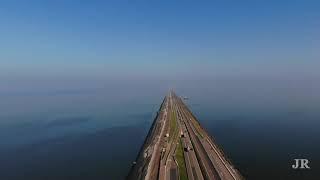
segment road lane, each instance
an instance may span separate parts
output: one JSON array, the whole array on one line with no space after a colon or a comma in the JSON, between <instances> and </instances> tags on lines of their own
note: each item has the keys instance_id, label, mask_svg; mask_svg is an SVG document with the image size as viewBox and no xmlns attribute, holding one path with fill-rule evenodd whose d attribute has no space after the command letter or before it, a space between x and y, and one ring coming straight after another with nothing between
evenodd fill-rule
<instances>
[{"instance_id":1,"label":"road lane","mask_svg":"<svg viewBox=\"0 0 320 180\"><path fill-rule=\"evenodd\" d=\"M203 131L201 135L205 137L203 138L197 133L196 127L193 126L198 123L194 116L192 115L190 111L182 101L179 97L178 99L179 103L182 109L183 114L184 114L190 123L189 124L190 126L200 143L203 148L208 156L208 157L218 175L221 179L234 180L238 179L242 179L242 178L239 174L238 175L236 170L234 170L227 160L226 161L220 152L220 150L214 144L211 140L207 133ZM190 121L195 121L193 122Z\"/></svg>"},{"instance_id":2,"label":"road lane","mask_svg":"<svg viewBox=\"0 0 320 180\"><path fill-rule=\"evenodd\" d=\"M201 126L196 118L180 98L171 92L166 97L160 109L158 118L154 125L149 139L144 147L144 159L140 159L138 163L145 166L137 167L133 167L133 173L129 176L128 180L177 180L182 177L186 177L190 180L242 180L243 178L236 169L232 166L230 162L226 160L221 150L214 142L210 136ZM183 153L179 146L176 144L181 142ZM135 178L131 175L136 175Z\"/></svg>"}]
</instances>

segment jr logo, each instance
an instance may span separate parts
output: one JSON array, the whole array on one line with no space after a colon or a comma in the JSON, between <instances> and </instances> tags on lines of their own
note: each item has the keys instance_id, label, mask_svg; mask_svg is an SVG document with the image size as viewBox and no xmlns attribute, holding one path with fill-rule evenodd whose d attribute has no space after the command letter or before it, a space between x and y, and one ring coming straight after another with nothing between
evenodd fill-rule
<instances>
[{"instance_id":1,"label":"jr logo","mask_svg":"<svg viewBox=\"0 0 320 180\"><path fill-rule=\"evenodd\" d=\"M308 165L309 162L308 159L293 159L295 160L295 164L292 165L292 168L295 169L310 169L310 167Z\"/></svg>"}]
</instances>

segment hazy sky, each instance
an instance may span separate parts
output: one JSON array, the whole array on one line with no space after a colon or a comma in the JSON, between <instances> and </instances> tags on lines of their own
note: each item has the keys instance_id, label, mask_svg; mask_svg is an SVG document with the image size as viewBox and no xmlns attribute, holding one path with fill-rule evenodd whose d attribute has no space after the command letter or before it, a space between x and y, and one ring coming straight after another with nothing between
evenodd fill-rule
<instances>
[{"instance_id":1,"label":"hazy sky","mask_svg":"<svg viewBox=\"0 0 320 180\"><path fill-rule=\"evenodd\" d=\"M296 74L303 76L319 76L318 70L320 66L320 1L297 0L283 1L276 0L260 1L212 1L208 2L190 1L141 1L137 2L101 1L96 0L84 1L19 1L11 0L9 1L0 1L0 73L1 77L50 76L97 76L101 77L134 76L163 77L176 76L180 77L189 76L210 77L218 75L235 76L241 75L284 76L290 76Z\"/></svg>"}]
</instances>

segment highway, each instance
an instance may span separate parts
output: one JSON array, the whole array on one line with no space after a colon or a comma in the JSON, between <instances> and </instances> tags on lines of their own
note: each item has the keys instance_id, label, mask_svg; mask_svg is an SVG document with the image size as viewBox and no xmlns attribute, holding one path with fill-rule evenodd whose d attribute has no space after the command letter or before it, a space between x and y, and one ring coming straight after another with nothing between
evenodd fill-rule
<instances>
[{"instance_id":1,"label":"highway","mask_svg":"<svg viewBox=\"0 0 320 180\"><path fill-rule=\"evenodd\" d=\"M146 139L145 143L140 151L138 156L131 169L127 179L130 180L185 180L240 180L244 179L239 172L225 156L223 152L207 132L201 126L199 122L181 98L176 95L172 90L164 99L157 116L155 119Z\"/></svg>"}]
</instances>

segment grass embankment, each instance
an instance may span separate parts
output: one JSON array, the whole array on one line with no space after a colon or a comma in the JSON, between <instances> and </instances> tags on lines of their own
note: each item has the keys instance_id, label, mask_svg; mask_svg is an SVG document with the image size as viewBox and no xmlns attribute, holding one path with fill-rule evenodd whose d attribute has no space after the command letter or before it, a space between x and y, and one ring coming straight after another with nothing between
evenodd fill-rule
<instances>
[{"instance_id":1,"label":"grass embankment","mask_svg":"<svg viewBox=\"0 0 320 180\"><path fill-rule=\"evenodd\" d=\"M179 143L176 150L176 155L175 155L178 165L180 180L188 180L186 168L185 162L183 149L182 144L180 139L179 142Z\"/></svg>"},{"instance_id":2,"label":"grass embankment","mask_svg":"<svg viewBox=\"0 0 320 180\"><path fill-rule=\"evenodd\" d=\"M202 133L202 129L199 123L193 120L192 121L192 122L197 132L201 137L201 138L205 138L204 137Z\"/></svg>"},{"instance_id":3,"label":"grass embankment","mask_svg":"<svg viewBox=\"0 0 320 180\"><path fill-rule=\"evenodd\" d=\"M191 122L195 128L197 132L201 137L201 138L205 138L204 137L202 133L202 129L198 121L192 118L191 119L190 118ZM191 112L187 112L188 115L192 117L194 117L192 113Z\"/></svg>"},{"instance_id":4,"label":"grass embankment","mask_svg":"<svg viewBox=\"0 0 320 180\"><path fill-rule=\"evenodd\" d=\"M173 137L175 136L177 129L177 121L175 111L171 111L170 124L170 129L169 138L169 142L172 141Z\"/></svg>"}]
</instances>

